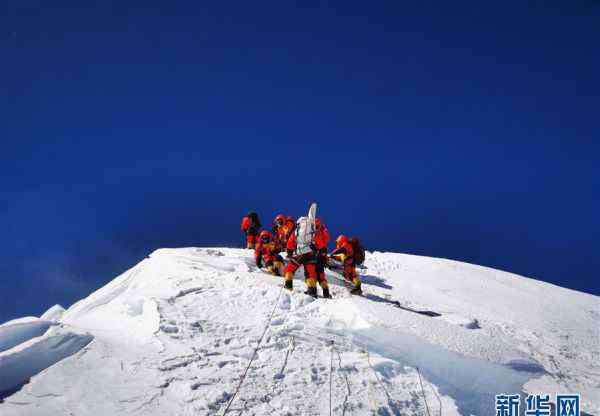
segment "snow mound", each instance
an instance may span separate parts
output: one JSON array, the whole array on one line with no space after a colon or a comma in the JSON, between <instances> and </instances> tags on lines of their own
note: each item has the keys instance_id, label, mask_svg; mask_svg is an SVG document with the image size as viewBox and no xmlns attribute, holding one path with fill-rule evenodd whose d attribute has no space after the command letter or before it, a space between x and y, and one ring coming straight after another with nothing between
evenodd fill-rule
<instances>
[{"instance_id":1,"label":"snow mound","mask_svg":"<svg viewBox=\"0 0 600 416\"><path fill-rule=\"evenodd\" d=\"M59 317L58 310L45 316L61 323L50 327L45 334L16 345L14 322L6 330L6 351L0 353L0 374L10 374L10 382L3 382L2 391L31 378L27 385L0 403L2 416L74 414L94 416L98 414L199 415L221 414L232 399L230 412L253 414L328 414L330 404L334 414L359 415L384 414L425 415L427 407L434 415L485 415L494 413L494 393L580 393L584 412L600 414L600 298L496 270L448 260L390 253L368 253L362 277L365 297L351 296L341 276L328 271L333 300L314 299L303 294L304 284L301 272L297 273L293 292L282 290L282 279L266 274L255 267L251 251L225 248L160 249L103 287L72 306ZM251 358L253 363L235 399L233 395ZM25 321L30 328L23 338L32 337L37 320Z\"/></svg>"},{"instance_id":2,"label":"snow mound","mask_svg":"<svg viewBox=\"0 0 600 416\"><path fill-rule=\"evenodd\" d=\"M61 318L65 311L65 310L62 306L57 304L53 306L44 313L40 318L40 319L54 322L58 322Z\"/></svg>"}]
</instances>

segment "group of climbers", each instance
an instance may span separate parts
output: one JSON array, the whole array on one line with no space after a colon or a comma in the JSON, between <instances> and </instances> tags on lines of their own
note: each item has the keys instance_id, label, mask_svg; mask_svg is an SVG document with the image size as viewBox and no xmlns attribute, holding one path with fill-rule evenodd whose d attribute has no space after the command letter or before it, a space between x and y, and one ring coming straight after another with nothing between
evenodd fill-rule
<instances>
[{"instance_id":1,"label":"group of climbers","mask_svg":"<svg viewBox=\"0 0 600 416\"><path fill-rule=\"evenodd\" d=\"M296 223L293 218L279 214L275 217L271 231L265 230L260 231L261 224L257 214L251 211L242 220L241 228L246 237L246 247L254 250L257 267L264 267L268 272L278 276L284 276L286 289L293 290L293 278L296 271L303 265L307 294L317 297L317 284L321 287L324 298L331 298L327 279L325 273L325 268L330 265L330 260L334 260L340 263L343 271L343 277L354 285L351 294L362 294L361 282L355 266L364 260L364 250L357 249L358 239L349 240L345 235L340 235L336 240L336 246L332 253L328 253L328 246L330 239L329 231L319 218L315 218L312 239L308 247L299 247L297 243L297 235L299 230L306 225L302 222L307 218L302 218ZM284 250L287 254L287 266L281 254Z\"/></svg>"}]
</instances>

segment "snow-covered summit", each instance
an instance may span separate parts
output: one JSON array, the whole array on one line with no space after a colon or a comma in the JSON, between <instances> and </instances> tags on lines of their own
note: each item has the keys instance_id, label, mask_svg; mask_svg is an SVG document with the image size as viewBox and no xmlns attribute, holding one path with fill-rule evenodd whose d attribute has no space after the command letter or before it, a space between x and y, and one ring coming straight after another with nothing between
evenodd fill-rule
<instances>
[{"instance_id":1,"label":"snow-covered summit","mask_svg":"<svg viewBox=\"0 0 600 416\"><path fill-rule=\"evenodd\" d=\"M600 298L500 271L453 261L392 253L368 253L363 281L364 297L352 297L337 274L328 274L334 299L314 299L303 294L302 273L297 273L293 294L281 289L282 281L255 268L250 251L224 248L161 249L99 290L64 311L58 305L42 316L0 325L0 398L0 415L110 415L129 414L172 415L223 414L251 358L255 358L228 411L238 414L328 414L331 405L333 414L398 414L485 415L493 413L495 393L580 393L584 412L600 415ZM418 311L434 311L442 316L431 317Z\"/></svg>"}]
</instances>

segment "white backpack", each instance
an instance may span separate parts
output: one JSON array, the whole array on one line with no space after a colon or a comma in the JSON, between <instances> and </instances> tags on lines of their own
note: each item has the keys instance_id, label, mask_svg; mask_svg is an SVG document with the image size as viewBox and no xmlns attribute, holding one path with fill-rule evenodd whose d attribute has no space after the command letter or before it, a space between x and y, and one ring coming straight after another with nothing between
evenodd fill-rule
<instances>
[{"instance_id":1,"label":"white backpack","mask_svg":"<svg viewBox=\"0 0 600 416\"><path fill-rule=\"evenodd\" d=\"M311 246L315 232L315 223L317 204L313 203L310 207L307 217L300 217L297 221L296 232L295 230L296 238L296 247L295 254L300 255L308 253L312 251Z\"/></svg>"}]
</instances>

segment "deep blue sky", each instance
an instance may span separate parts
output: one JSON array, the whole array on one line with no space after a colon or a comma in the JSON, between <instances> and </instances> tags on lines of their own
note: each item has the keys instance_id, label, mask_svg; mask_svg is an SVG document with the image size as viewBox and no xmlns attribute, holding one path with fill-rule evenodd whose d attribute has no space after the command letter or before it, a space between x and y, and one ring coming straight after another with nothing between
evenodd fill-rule
<instances>
[{"instance_id":1,"label":"deep blue sky","mask_svg":"<svg viewBox=\"0 0 600 416\"><path fill-rule=\"evenodd\" d=\"M105 1L52 1L8 0L0 5L0 321L28 314L39 314L56 302L67 306L142 259L149 251L163 246L239 245L239 221L247 209L256 209L267 224L278 211L299 216L313 199L320 203L320 215L336 235L340 231L361 236L369 248L451 258L498 268L600 295L600 197L600 75L600 11L593 1L421 2L293 2Z\"/></svg>"}]
</instances>

